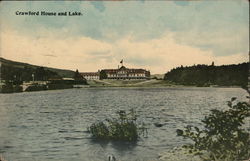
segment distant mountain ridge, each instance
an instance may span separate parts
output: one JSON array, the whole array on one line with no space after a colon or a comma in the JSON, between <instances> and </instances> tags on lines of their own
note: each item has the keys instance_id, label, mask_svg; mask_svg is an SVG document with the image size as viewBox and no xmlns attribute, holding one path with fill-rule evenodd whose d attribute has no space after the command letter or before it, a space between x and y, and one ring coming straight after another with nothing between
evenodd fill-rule
<instances>
[{"instance_id":1,"label":"distant mountain ridge","mask_svg":"<svg viewBox=\"0 0 250 161\"><path fill-rule=\"evenodd\" d=\"M1 66L9 67L17 69L18 69L22 68L20 69L28 68L35 69L41 67L42 67L46 70L50 70L49 71L57 73L59 76L69 78L73 78L75 73L74 71L70 70L54 68L41 66L29 64L27 63L19 62L5 59L1 57L0 58L1 68L3 67Z\"/></svg>"}]
</instances>

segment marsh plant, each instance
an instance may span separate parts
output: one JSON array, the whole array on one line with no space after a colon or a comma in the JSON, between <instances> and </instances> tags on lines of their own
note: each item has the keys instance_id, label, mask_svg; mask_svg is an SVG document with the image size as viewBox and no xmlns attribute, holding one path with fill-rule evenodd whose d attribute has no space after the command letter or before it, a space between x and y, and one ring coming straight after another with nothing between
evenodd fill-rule
<instances>
[{"instance_id":1,"label":"marsh plant","mask_svg":"<svg viewBox=\"0 0 250 161\"><path fill-rule=\"evenodd\" d=\"M245 102L235 102L236 98L232 98L228 103L229 109L224 111L215 109L211 110L211 114L210 114L203 119L202 122L204 124L204 128L200 129L197 127L192 126L188 126L183 130L178 129L177 132L178 135L192 140L193 144L184 145L185 148L189 149L189 152L198 155L206 161L233 161L246 160L250 158L250 135L246 128L244 128L244 121L249 120L250 114L250 104Z\"/></svg>"},{"instance_id":2,"label":"marsh plant","mask_svg":"<svg viewBox=\"0 0 250 161\"><path fill-rule=\"evenodd\" d=\"M147 130L144 125L145 124L138 124L137 121L137 117L136 112L132 109L131 108L129 112L122 110L121 110L117 112L118 116L118 118L110 118L103 120L105 121L100 121L92 124L88 129L88 131L92 134L93 138L105 140L111 140L132 141L136 141L139 137L141 135L145 136L147 134Z\"/></svg>"}]
</instances>

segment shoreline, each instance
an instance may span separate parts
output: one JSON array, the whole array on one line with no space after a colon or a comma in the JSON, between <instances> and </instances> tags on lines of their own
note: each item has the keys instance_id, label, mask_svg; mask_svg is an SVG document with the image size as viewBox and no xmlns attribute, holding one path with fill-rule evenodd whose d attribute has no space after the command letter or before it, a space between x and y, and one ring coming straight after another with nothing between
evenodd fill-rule
<instances>
[{"instance_id":1,"label":"shoreline","mask_svg":"<svg viewBox=\"0 0 250 161\"><path fill-rule=\"evenodd\" d=\"M232 86L216 85L204 86L192 85L188 85L178 84L166 81L167 80L161 80L152 79L148 80L89 80L87 81L90 87L157 87L161 88L166 87L195 87L200 88L198 87L207 88L243 88L240 86Z\"/></svg>"},{"instance_id":2,"label":"shoreline","mask_svg":"<svg viewBox=\"0 0 250 161\"><path fill-rule=\"evenodd\" d=\"M221 86L211 87L213 86L209 87L205 87L193 86L177 85L173 85L171 86L96 86L80 87L81 88L117 88L115 87L120 88L176 88L181 87L190 88L188 87L193 88L243 88L239 86Z\"/></svg>"},{"instance_id":3,"label":"shoreline","mask_svg":"<svg viewBox=\"0 0 250 161\"><path fill-rule=\"evenodd\" d=\"M164 151L159 153L158 156L159 154L157 161L167 161L171 160L180 161L186 160L184 161L202 161L202 159L198 156L196 154L196 156L191 153L189 153L187 149L180 147L175 147L175 148Z\"/></svg>"},{"instance_id":4,"label":"shoreline","mask_svg":"<svg viewBox=\"0 0 250 161\"><path fill-rule=\"evenodd\" d=\"M27 86L27 85L14 85L10 88L5 91L4 92L4 88L0 88L0 94L7 94L16 93L29 92L40 91L57 90L70 89L77 88L81 89L81 88L85 89L86 88L115 88L173 88L171 89L178 88L229 88L243 88L240 86L221 86L217 85L203 86L188 85L174 84L174 83L163 80L158 80L153 79L149 80L89 80L86 85L76 85L58 84L50 85L50 86L42 84L32 84Z\"/></svg>"},{"instance_id":5,"label":"shoreline","mask_svg":"<svg viewBox=\"0 0 250 161\"><path fill-rule=\"evenodd\" d=\"M21 93L31 92L46 91L58 90L73 89L98 89L96 88L103 89L101 88L106 89L110 88L111 89L120 88L125 89L125 88L129 89L136 88L146 88L144 89L154 88L158 89L163 88L175 89L180 88L209 88L213 89L222 88L231 88L231 89L235 88L239 88L243 89L242 87L238 86L225 86L207 87L203 87L191 86L179 85L161 86L95 86L83 85L85 86L77 87L64 88L46 89L32 90L28 91L4 92L0 92L0 94L4 94Z\"/></svg>"}]
</instances>

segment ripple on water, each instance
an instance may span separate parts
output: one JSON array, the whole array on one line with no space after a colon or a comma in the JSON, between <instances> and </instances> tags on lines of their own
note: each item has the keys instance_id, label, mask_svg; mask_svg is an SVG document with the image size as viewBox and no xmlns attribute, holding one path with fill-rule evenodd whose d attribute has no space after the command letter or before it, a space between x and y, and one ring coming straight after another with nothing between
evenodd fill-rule
<instances>
[{"instance_id":1,"label":"ripple on water","mask_svg":"<svg viewBox=\"0 0 250 161\"><path fill-rule=\"evenodd\" d=\"M77 160L96 161L103 161L107 159L108 155L113 154L119 160L127 161L140 160L151 161L155 159L158 153L182 144L188 141L176 136L176 129L181 128L189 124L200 126L200 121L209 110L213 107L220 109L227 108L226 101L235 96L241 100L245 100L246 91L239 89L221 89L193 88L149 89L130 89L124 88L110 89L87 89L52 91L47 91L32 93L24 93L9 95L0 95L0 100L4 99L5 101L0 103L0 114L5 113L0 118L0 127L3 127L0 132L0 138L5 140L0 140L0 153L9 154L7 160L33 161L34 155L36 160L48 161L52 160L61 161ZM137 122L144 122L148 129L148 138L141 138L135 145L107 142L93 141L87 131L87 127L97 120L102 120L108 117L115 117L116 110L128 110L133 107L139 116ZM159 123L164 125L161 127L156 127L153 123ZM11 141L6 143L3 141Z\"/></svg>"},{"instance_id":2,"label":"ripple on water","mask_svg":"<svg viewBox=\"0 0 250 161\"><path fill-rule=\"evenodd\" d=\"M87 138L81 137L64 137L65 140L82 140Z\"/></svg>"}]
</instances>

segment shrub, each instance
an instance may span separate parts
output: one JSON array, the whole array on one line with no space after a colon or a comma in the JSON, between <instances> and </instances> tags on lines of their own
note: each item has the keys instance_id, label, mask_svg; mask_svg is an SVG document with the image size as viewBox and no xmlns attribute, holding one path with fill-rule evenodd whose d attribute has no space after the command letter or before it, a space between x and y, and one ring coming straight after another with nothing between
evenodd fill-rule
<instances>
[{"instance_id":1,"label":"shrub","mask_svg":"<svg viewBox=\"0 0 250 161\"><path fill-rule=\"evenodd\" d=\"M67 84L65 84L61 83L63 84L57 83L59 84L48 84L48 90L64 89L74 88L73 87L73 85Z\"/></svg>"},{"instance_id":2,"label":"shrub","mask_svg":"<svg viewBox=\"0 0 250 161\"><path fill-rule=\"evenodd\" d=\"M127 112L122 110L116 113L120 116L117 118L106 119L105 121L98 122L91 125L88 129L88 130L92 135L95 138L100 139L115 140L132 141L136 141L139 137L139 135L147 133L147 129L142 125L137 124L137 117L135 112L132 108L129 113L125 113Z\"/></svg>"},{"instance_id":3,"label":"shrub","mask_svg":"<svg viewBox=\"0 0 250 161\"><path fill-rule=\"evenodd\" d=\"M23 90L22 86L18 85L7 84L5 85L0 86L0 93L11 93L18 92L22 92Z\"/></svg>"},{"instance_id":4,"label":"shrub","mask_svg":"<svg viewBox=\"0 0 250 161\"><path fill-rule=\"evenodd\" d=\"M236 98L232 98L228 103L229 109L224 111L220 110L213 109L209 115L205 117L202 121L205 124L202 130L197 127L192 126L188 126L183 130L178 129L176 133L180 136L191 139L194 143L192 144L184 145L184 147L189 149L189 152L201 156L204 160L209 161L216 161L218 160L231 161L249 159L250 157L250 135L243 127L245 118L250 117L250 105L245 102L241 102L235 103Z\"/></svg>"},{"instance_id":5,"label":"shrub","mask_svg":"<svg viewBox=\"0 0 250 161\"><path fill-rule=\"evenodd\" d=\"M36 91L47 90L47 86L46 85L42 85L35 84L28 86L25 91Z\"/></svg>"}]
</instances>

